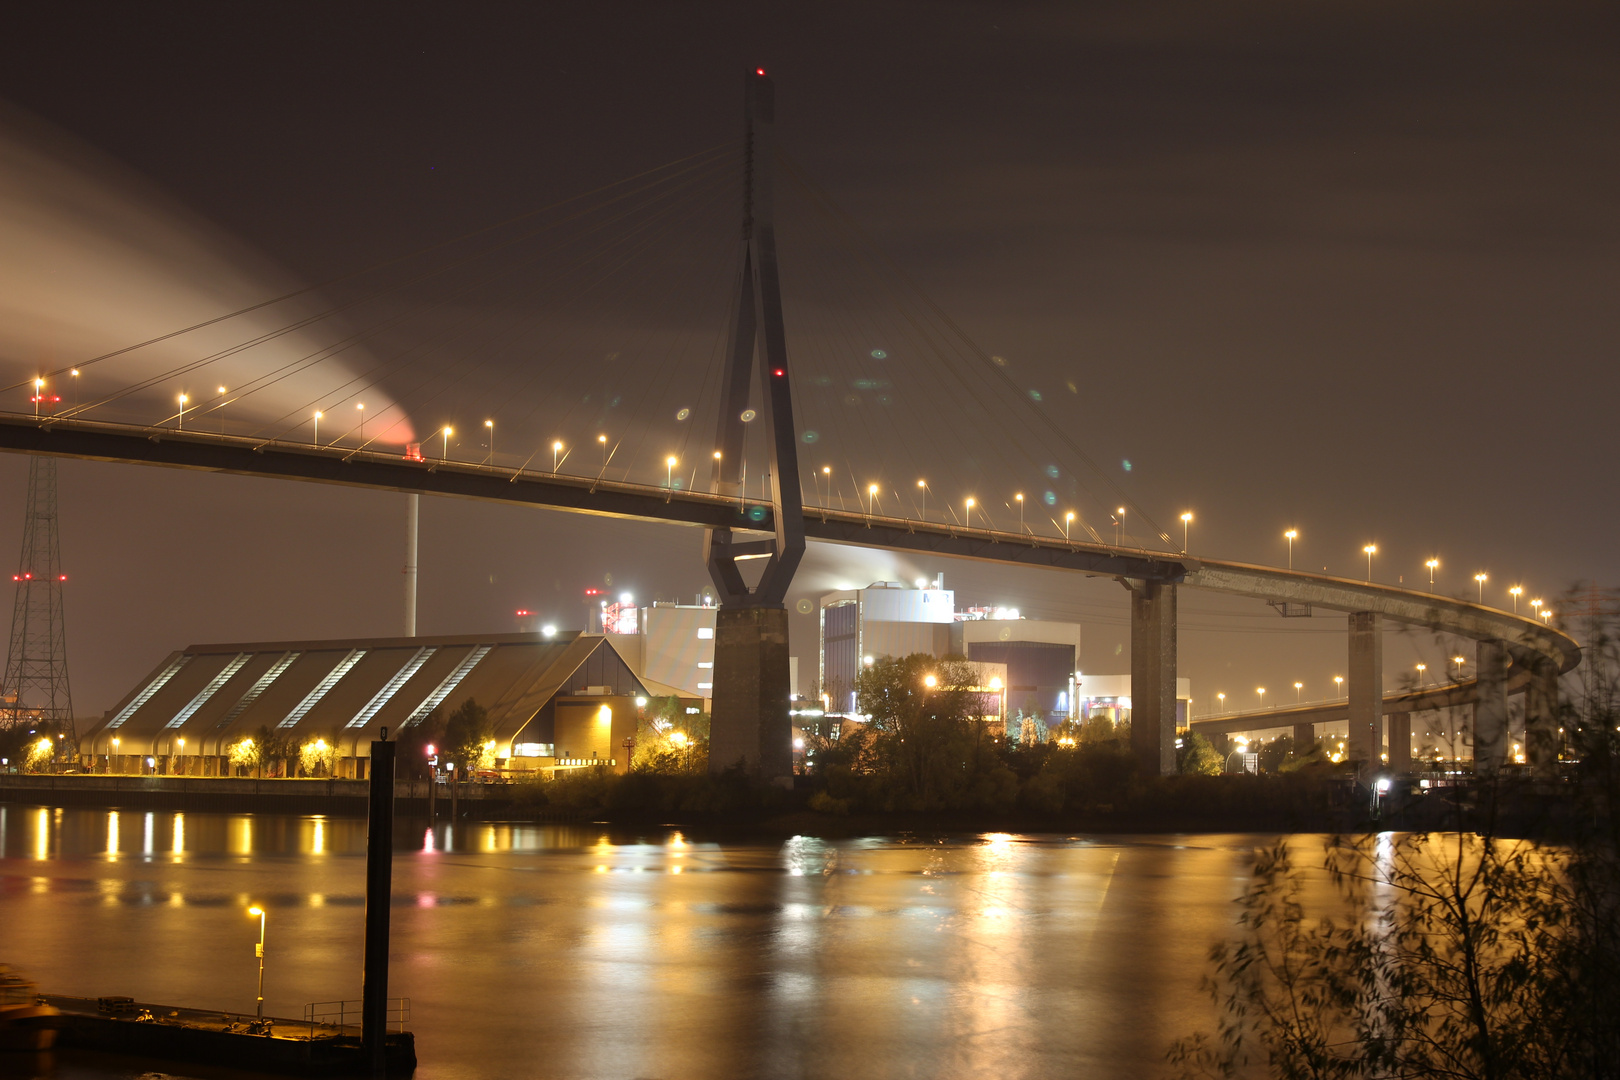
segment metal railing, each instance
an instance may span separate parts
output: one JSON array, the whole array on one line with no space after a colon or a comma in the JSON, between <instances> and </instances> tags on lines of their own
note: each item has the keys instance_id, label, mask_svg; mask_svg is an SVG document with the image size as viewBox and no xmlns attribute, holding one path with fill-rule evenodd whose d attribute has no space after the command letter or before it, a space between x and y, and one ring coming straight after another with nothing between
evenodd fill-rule
<instances>
[{"instance_id":1,"label":"metal railing","mask_svg":"<svg viewBox=\"0 0 1620 1080\"><path fill-rule=\"evenodd\" d=\"M304 1006L303 1021L310 1025L312 1033L317 1024L342 1030L348 1028L360 1029L362 1021L362 1002L355 1000L309 1003ZM410 1001L408 997L388 998L386 1028L390 1032L404 1032L409 1021Z\"/></svg>"}]
</instances>

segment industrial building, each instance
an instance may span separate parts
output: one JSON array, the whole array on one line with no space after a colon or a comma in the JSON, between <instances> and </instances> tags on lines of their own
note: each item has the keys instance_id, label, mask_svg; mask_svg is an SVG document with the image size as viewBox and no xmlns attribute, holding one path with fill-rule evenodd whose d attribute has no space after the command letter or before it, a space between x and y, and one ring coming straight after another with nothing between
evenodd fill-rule
<instances>
[{"instance_id":1,"label":"industrial building","mask_svg":"<svg viewBox=\"0 0 1620 1080\"><path fill-rule=\"evenodd\" d=\"M639 711L650 695L680 692L636 675L608 635L561 632L549 637L521 634L196 645L169 654L112 709L82 735L81 751L98 771L229 775L231 747L265 727L300 744L321 740L335 749L337 775L363 777L370 744L386 727L391 738L423 722L438 709L446 717L470 698L486 709L493 729L495 768L521 770L592 767L627 769L627 742L635 736ZM700 699L686 697L687 708L701 709Z\"/></svg>"},{"instance_id":2,"label":"industrial building","mask_svg":"<svg viewBox=\"0 0 1620 1080\"><path fill-rule=\"evenodd\" d=\"M1131 675L1084 675L1076 674L1076 701L1077 717L1082 720L1102 718L1116 724L1131 717ZM1189 679L1178 677L1176 681L1176 724L1178 729L1187 727L1190 717L1191 692Z\"/></svg>"}]
</instances>

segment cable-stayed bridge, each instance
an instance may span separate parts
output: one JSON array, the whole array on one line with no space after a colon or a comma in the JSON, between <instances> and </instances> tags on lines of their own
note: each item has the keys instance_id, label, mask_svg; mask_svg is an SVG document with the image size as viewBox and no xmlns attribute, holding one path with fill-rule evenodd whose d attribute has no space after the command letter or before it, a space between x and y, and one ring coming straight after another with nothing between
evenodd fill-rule
<instances>
[{"instance_id":1,"label":"cable-stayed bridge","mask_svg":"<svg viewBox=\"0 0 1620 1080\"><path fill-rule=\"evenodd\" d=\"M1476 758L1489 771L1505 757L1509 689L1526 693L1526 748L1536 769L1556 767L1556 678L1580 661L1574 641L1534 619L1428 593L1186 555L1109 479L1041 405L1047 389L1020 383L1007 360L982 351L789 162L785 171L813 221L802 242L813 251L842 235L853 258L841 266L810 258L787 292L779 268L774 107L770 80L760 71L747 78L746 133L741 145L716 148L568 202L347 276L164 333L11 386L30 395L33 410L0 415L0 449L470 498L698 527L721 604L716 637L711 767L744 762L767 777L789 773L787 590L808 539L1114 577L1131 591L1132 744L1145 771L1174 769L1177 589L1192 588L1347 612L1351 756L1376 764L1383 744L1382 622L1419 625L1477 641ZM473 440L449 421L424 430L421 417L474 414ZM979 500L993 490L1017 490L997 508Z\"/></svg>"}]
</instances>

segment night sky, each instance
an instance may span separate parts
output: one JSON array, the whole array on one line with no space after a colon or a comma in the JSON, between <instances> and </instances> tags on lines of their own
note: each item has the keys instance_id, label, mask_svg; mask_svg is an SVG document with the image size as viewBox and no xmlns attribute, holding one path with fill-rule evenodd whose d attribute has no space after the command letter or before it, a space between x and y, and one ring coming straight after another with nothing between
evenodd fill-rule
<instances>
[{"instance_id":1,"label":"night sky","mask_svg":"<svg viewBox=\"0 0 1620 1080\"><path fill-rule=\"evenodd\" d=\"M1163 527L1191 509L1193 553L1281 564L1284 528L1300 528L1296 565L1362 577L1364 542L1377 542L1376 578L1417 584L1437 553L1442 590L1473 595L1476 570L1504 608L1509 583L1549 599L1579 579L1615 584L1615 342L1620 336L1620 10L1600 4L822 4L808 17L783 5L275 5L14 6L0 45L0 91L11 125L42 125L136 174L290 280L313 281L433 243L735 138L744 70L761 65L776 79L779 137L792 156L985 350L1007 358L1029 386L1077 385L1041 407ZM77 713L99 715L168 651L191 642L382 635L400 630L403 498L393 494L65 461L60 482L70 656ZM513 631L519 607L577 627L587 585L688 600L707 584L693 531L433 499L423 503L422 633ZM1261 604L1185 594L1181 657L1201 709L1217 688L1236 700L1301 680L1318 696L1343 668L1342 615L1282 623ZM1124 591L1111 582L815 547L794 595L942 571L961 599L1084 622L1083 670L1126 671ZM0 459L0 559L18 545L27 461ZM1447 646L1407 634L1386 648L1392 687L1422 657L1437 671ZM937 424L982 435L1001 418L940 413ZM26 256L0 251L0 292L30 273ZM814 670L814 620L798 618L793 652ZM75 358L17 354L0 355L9 373ZM784 224L783 272L792 289L795 252Z\"/></svg>"}]
</instances>

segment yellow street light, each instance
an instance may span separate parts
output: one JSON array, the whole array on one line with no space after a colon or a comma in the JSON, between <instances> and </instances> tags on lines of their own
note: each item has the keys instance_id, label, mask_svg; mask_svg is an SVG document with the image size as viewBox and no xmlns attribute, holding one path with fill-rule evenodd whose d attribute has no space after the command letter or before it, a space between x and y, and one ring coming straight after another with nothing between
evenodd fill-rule
<instances>
[{"instance_id":1,"label":"yellow street light","mask_svg":"<svg viewBox=\"0 0 1620 1080\"><path fill-rule=\"evenodd\" d=\"M1193 514L1189 511L1181 513L1180 518L1184 527L1184 538L1182 553L1186 553L1188 549L1188 539L1190 523L1193 519Z\"/></svg>"},{"instance_id":2,"label":"yellow street light","mask_svg":"<svg viewBox=\"0 0 1620 1080\"><path fill-rule=\"evenodd\" d=\"M1072 539L1072 524L1076 516L1073 511L1068 511L1065 516L1065 539L1068 540Z\"/></svg>"},{"instance_id":3,"label":"yellow street light","mask_svg":"<svg viewBox=\"0 0 1620 1080\"><path fill-rule=\"evenodd\" d=\"M484 425L488 431L489 453L486 463L493 464L494 441L493 433L494 423L492 419L486 419Z\"/></svg>"},{"instance_id":4,"label":"yellow street light","mask_svg":"<svg viewBox=\"0 0 1620 1080\"><path fill-rule=\"evenodd\" d=\"M1288 569L1292 570L1292 554L1294 542L1298 537L1298 529L1291 528L1285 531L1284 536L1287 542L1288 558Z\"/></svg>"},{"instance_id":5,"label":"yellow street light","mask_svg":"<svg viewBox=\"0 0 1620 1080\"><path fill-rule=\"evenodd\" d=\"M1370 584L1372 573L1372 568L1373 556L1377 551L1377 545L1370 543L1364 546L1363 550L1367 557L1368 569L1367 580Z\"/></svg>"},{"instance_id":6,"label":"yellow street light","mask_svg":"<svg viewBox=\"0 0 1620 1080\"><path fill-rule=\"evenodd\" d=\"M186 410L186 404L188 400L188 395L182 393L178 395L179 411L177 418L177 428L183 430L183 417Z\"/></svg>"},{"instance_id":7,"label":"yellow street light","mask_svg":"<svg viewBox=\"0 0 1620 1080\"><path fill-rule=\"evenodd\" d=\"M966 525L971 528L971 510L975 504L975 500L972 496L965 499L965 509Z\"/></svg>"},{"instance_id":8,"label":"yellow street light","mask_svg":"<svg viewBox=\"0 0 1620 1080\"><path fill-rule=\"evenodd\" d=\"M924 677L923 681L926 688L933 689L937 683L936 675L929 674Z\"/></svg>"},{"instance_id":9,"label":"yellow street light","mask_svg":"<svg viewBox=\"0 0 1620 1080\"><path fill-rule=\"evenodd\" d=\"M365 412L365 404L362 402L356 402L356 408L359 413L359 439L362 446L365 442L364 432Z\"/></svg>"},{"instance_id":10,"label":"yellow street light","mask_svg":"<svg viewBox=\"0 0 1620 1080\"><path fill-rule=\"evenodd\" d=\"M442 429L441 433L442 437L442 443L441 460L447 460L448 444L448 439L453 433L453 428L446 424Z\"/></svg>"},{"instance_id":11,"label":"yellow street light","mask_svg":"<svg viewBox=\"0 0 1620 1080\"><path fill-rule=\"evenodd\" d=\"M1516 615L1518 599L1522 592L1522 586L1516 585L1509 588L1509 592L1513 599L1513 613Z\"/></svg>"},{"instance_id":12,"label":"yellow street light","mask_svg":"<svg viewBox=\"0 0 1620 1080\"><path fill-rule=\"evenodd\" d=\"M1336 693L1342 689L1343 677L1337 675L1332 678L1336 685Z\"/></svg>"},{"instance_id":13,"label":"yellow street light","mask_svg":"<svg viewBox=\"0 0 1620 1080\"><path fill-rule=\"evenodd\" d=\"M248 914L252 917L257 917L260 921L260 937L256 947L256 956L259 962L258 979L257 1016L263 1017L263 993L265 948L266 914L265 910L258 906L253 906L248 909Z\"/></svg>"},{"instance_id":14,"label":"yellow street light","mask_svg":"<svg viewBox=\"0 0 1620 1080\"><path fill-rule=\"evenodd\" d=\"M563 448L563 443L559 440L554 440L553 444L554 462L553 472L556 473L559 465L559 456Z\"/></svg>"},{"instance_id":15,"label":"yellow street light","mask_svg":"<svg viewBox=\"0 0 1620 1080\"><path fill-rule=\"evenodd\" d=\"M1223 692L1218 692L1216 696L1219 702L1219 711L1224 713L1224 702L1227 695Z\"/></svg>"},{"instance_id":16,"label":"yellow street light","mask_svg":"<svg viewBox=\"0 0 1620 1080\"><path fill-rule=\"evenodd\" d=\"M1294 683L1294 687L1296 690L1296 704L1300 703L1300 698L1303 685L1299 680Z\"/></svg>"},{"instance_id":17,"label":"yellow street light","mask_svg":"<svg viewBox=\"0 0 1620 1080\"><path fill-rule=\"evenodd\" d=\"M1483 605L1483 585L1488 579L1488 575L1482 571L1474 575L1474 579L1478 585L1479 593L1479 603Z\"/></svg>"},{"instance_id":18,"label":"yellow street light","mask_svg":"<svg viewBox=\"0 0 1620 1080\"><path fill-rule=\"evenodd\" d=\"M673 469L678 459L672 455L666 458L666 486L672 489L672 475Z\"/></svg>"},{"instance_id":19,"label":"yellow street light","mask_svg":"<svg viewBox=\"0 0 1620 1080\"><path fill-rule=\"evenodd\" d=\"M867 492L869 498L867 510L869 515L874 511L876 498L878 491L878 485L874 484L869 484Z\"/></svg>"},{"instance_id":20,"label":"yellow street light","mask_svg":"<svg viewBox=\"0 0 1620 1080\"><path fill-rule=\"evenodd\" d=\"M1014 498L1018 505L1019 513L1019 524L1021 534L1024 530L1024 497L1021 492L1015 494Z\"/></svg>"},{"instance_id":21,"label":"yellow street light","mask_svg":"<svg viewBox=\"0 0 1620 1080\"><path fill-rule=\"evenodd\" d=\"M1434 584L1434 572L1440 565L1438 558L1432 557L1425 562L1425 565L1429 571L1429 591L1432 592Z\"/></svg>"}]
</instances>

